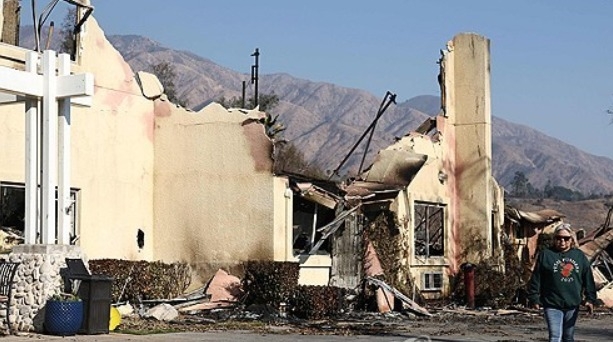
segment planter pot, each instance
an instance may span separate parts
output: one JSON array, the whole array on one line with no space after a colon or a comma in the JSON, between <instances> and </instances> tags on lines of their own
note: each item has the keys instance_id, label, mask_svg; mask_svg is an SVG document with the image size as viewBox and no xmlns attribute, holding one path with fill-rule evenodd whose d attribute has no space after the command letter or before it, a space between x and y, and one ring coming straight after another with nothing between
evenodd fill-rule
<instances>
[{"instance_id":1,"label":"planter pot","mask_svg":"<svg viewBox=\"0 0 613 342\"><path fill-rule=\"evenodd\" d=\"M83 321L83 301L61 301L49 300L46 304L44 326L46 331L50 334L64 336L75 335L79 330Z\"/></svg>"}]
</instances>

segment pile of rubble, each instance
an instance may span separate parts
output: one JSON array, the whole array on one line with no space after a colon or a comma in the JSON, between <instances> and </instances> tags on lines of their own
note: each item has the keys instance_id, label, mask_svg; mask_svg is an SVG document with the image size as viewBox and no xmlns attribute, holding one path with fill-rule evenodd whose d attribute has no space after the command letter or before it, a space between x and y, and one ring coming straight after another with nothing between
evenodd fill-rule
<instances>
[{"instance_id":1,"label":"pile of rubble","mask_svg":"<svg viewBox=\"0 0 613 342\"><path fill-rule=\"evenodd\" d=\"M297 318L290 312L286 312L283 306L276 308L266 305L254 305L246 306L242 303L243 293L237 290L240 286L240 279L219 269L215 276L204 286L179 298L164 300L148 300L141 303L126 303L116 306L122 316L122 321L117 330L121 332L155 332L245 330L266 333L294 333L350 335L355 334L377 334L417 327L426 328L454 322L479 322L479 324L508 324L517 325L542 323L542 316L539 312L521 307L505 309L480 308L470 310L465 307L452 304L433 303L427 308L418 305L407 298L401 310L384 313L359 310L349 310L331 319L310 320ZM384 290L402 298L402 294L383 282L372 278L366 279Z\"/></svg>"}]
</instances>

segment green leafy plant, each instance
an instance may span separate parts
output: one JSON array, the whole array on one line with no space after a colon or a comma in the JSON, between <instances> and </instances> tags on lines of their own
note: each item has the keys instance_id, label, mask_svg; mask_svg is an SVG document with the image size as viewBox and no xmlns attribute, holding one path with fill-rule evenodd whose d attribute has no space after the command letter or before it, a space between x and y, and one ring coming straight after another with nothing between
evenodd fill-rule
<instances>
[{"instance_id":1,"label":"green leafy plant","mask_svg":"<svg viewBox=\"0 0 613 342\"><path fill-rule=\"evenodd\" d=\"M52 295L49 299L51 301L61 301L70 302L81 301L81 300L77 295L70 293L57 293Z\"/></svg>"}]
</instances>

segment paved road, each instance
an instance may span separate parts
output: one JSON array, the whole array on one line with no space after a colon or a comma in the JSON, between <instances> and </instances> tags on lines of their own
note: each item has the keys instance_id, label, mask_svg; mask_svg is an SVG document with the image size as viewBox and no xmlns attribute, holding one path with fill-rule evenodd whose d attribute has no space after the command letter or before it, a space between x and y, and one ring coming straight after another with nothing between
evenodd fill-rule
<instances>
[{"instance_id":1,"label":"paved road","mask_svg":"<svg viewBox=\"0 0 613 342\"><path fill-rule=\"evenodd\" d=\"M476 341L473 339L467 339L460 336L455 337L464 339L448 339L451 337L446 335L445 339L428 339L428 337L423 337L407 335L391 336L344 336L322 335L266 334L258 334L247 332L207 332L203 333L179 333L144 335L134 335L116 334L112 333L107 335L81 335L64 337L34 334L19 336L8 336L0 338L1 342L55 341L65 341L92 342L96 341L105 342L122 341L145 342L164 342L168 341L187 342L205 341L228 342L242 341L249 342L279 342L283 341L302 342L320 342L327 341L331 342L354 341L395 342L414 342L437 341ZM499 338L484 341L498 341Z\"/></svg>"},{"instance_id":2,"label":"paved road","mask_svg":"<svg viewBox=\"0 0 613 342\"><path fill-rule=\"evenodd\" d=\"M302 342L317 342L326 341L335 342L348 341L405 342L429 341L427 338L416 339L416 337L408 336L351 336L307 335L269 334L257 334L245 332L208 332L204 333L180 333L145 335L128 335L118 334L62 337L42 335L14 336L0 338L2 342L52 341L78 341L89 342L98 341L102 342L123 341L131 341L164 342L168 341L187 342L205 341L228 342L242 341L249 342L279 342L283 341ZM432 340L431 341L450 341L449 340ZM467 340L456 340L459 341L469 341Z\"/></svg>"},{"instance_id":3,"label":"paved road","mask_svg":"<svg viewBox=\"0 0 613 342\"><path fill-rule=\"evenodd\" d=\"M537 320L525 322L513 320L494 320L494 316L485 316L470 320L466 317L463 319L431 321L425 320L408 322L382 329L386 335L352 335L348 336L332 335L306 335L291 333L289 326L268 326L271 332L265 333L256 333L245 330L173 333L167 334L133 335L114 333L99 335L81 335L65 337L35 334L21 334L17 336L0 336L0 342L36 342L40 341L71 342L115 342L122 341L145 342L158 342L175 341L184 342L211 341L226 342L235 341L258 342L279 342L283 341L302 342L320 342L327 341L332 342L355 341L396 342L441 342L462 341L485 342L512 341L518 342L547 341L545 321ZM613 341L613 315L609 313L596 316L581 317L577 327L575 339L579 342L606 341ZM419 336L428 333L431 337Z\"/></svg>"},{"instance_id":4,"label":"paved road","mask_svg":"<svg viewBox=\"0 0 613 342\"><path fill-rule=\"evenodd\" d=\"M498 334L481 334L477 336L472 335L468 332L430 338L426 336L416 336L404 333L396 335L380 336L347 336L276 334L259 334L248 332L228 332L178 333L146 335L129 335L112 333L107 335L81 335L65 337L32 334L17 336L10 336L0 337L0 342L59 341L65 341L92 342L96 341L105 342L127 341L140 342L162 342L171 341L186 342L207 341L228 342L232 341L259 342L279 342L283 341L302 342L320 342L327 341L331 342L354 341L397 342L425 342L429 341L438 342L463 341L485 342L504 341L525 341L546 340L544 330L525 339L519 339L509 336L505 337ZM584 342L613 340L613 330L606 328L599 331L589 329L577 332L575 340Z\"/></svg>"}]
</instances>

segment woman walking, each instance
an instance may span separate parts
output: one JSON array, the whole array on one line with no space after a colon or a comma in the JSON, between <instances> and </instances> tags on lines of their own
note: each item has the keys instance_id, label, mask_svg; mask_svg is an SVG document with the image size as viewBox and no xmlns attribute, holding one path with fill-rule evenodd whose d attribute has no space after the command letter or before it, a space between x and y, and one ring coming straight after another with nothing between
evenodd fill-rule
<instances>
[{"instance_id":1,"label":"woman walking","mask_svg":"<svg viewBox=\"0 0 613 342\"><path fill-rule=\"evenodd\" d=\"M586 306L589 313L593 313L593 307L597 300L594 281L590 263L582 251L576 248L571 228L567 223L557 227L554 232L553 246L540 252L531 278L527 290L528 298L535 309L544 308L544 314L548 328L550 342L574 341L574 329L578 314L578 309L584 295L587 301Z\"/></svg>"}]
</instances>

